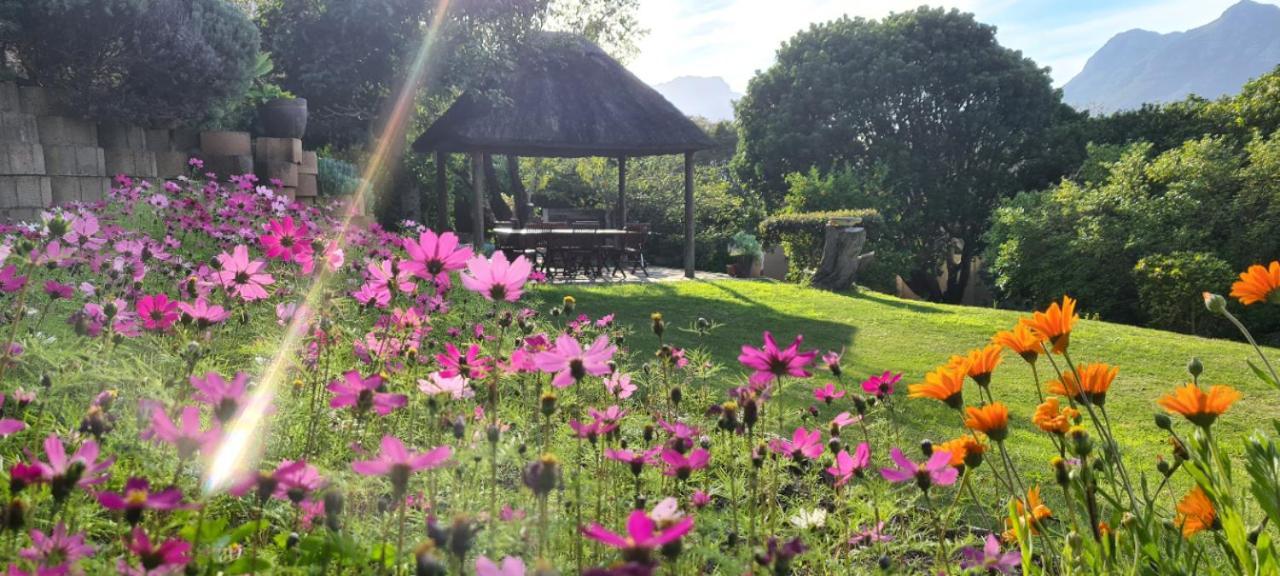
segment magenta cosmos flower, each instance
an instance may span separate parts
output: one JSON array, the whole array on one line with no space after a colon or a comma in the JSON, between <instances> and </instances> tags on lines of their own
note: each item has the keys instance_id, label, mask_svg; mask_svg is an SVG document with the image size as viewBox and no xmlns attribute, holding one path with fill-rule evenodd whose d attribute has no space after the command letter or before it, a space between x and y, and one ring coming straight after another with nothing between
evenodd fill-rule
<instances>
[{"instance_id":1,"label":"magenta cosmos flower","mask_svg":"<svg viewBox=\"0 0 1280 576\"><path fill-rule=\"evenodd\" d=\"M823 453L824 447L821 436L821 431L816 428L811 432L804 428L797 428L793 433L793 438L789 441L779 438L773 440L770 444L770 449L776 453L798 460L802 458L815 459Z\"/></svg>"},{"instance_id":2,"label":"magenta cosmos flower","mask_svg":"<svg viewBox=\"0 0 1280 576\"><path fill-rule=\"evenodd\" d=\"M144 328L151 331L163 331L168 329L176 322L179 317L177 301L171 301L166 294L161 293L139 297L135 306L138 317L142 320Z\"/></svg>"},{"instance_id":3,"label":"magenta cosmos flower","mask_svg":"<svg viewBox=\"0 0 1280 576\"><path fill-rule=\"evenodd\" d=\"M0 437L6 437L22 430L26 429L26 424L21 420L5 418L0 418ZM0 393L0 408L3 408L6 397L3 393Z\"/></svg>"},{"instance_id":4,"label":"magenta cosmos flower","mask_svg":"<svg viewBox=\"0 0 1280 576\"><path fill-rule=\"evenodd\" d=\"M507 556L503 559L500 566L485 556L481 556L477 558L475 565L475 572L476 576L524 576L526 573L526 567L523 561L519 558Z\"/></svg>"},{"instance_id":5,"label":"magenta cosmos flower","mask_svg":"<svg viewBox=\"0 0 1280 576\"><path fill-rule=\"evenodd\" d=\"M382 378L378 375L372 375L367 378L362 377L359 371L349 371L344 374L344 380L331 382L328 386L328 390L335 394L330 403L331 408L338 408L353 406L357 414L362 414L372 409L379 415L385 416L394 410L407 404L407 399L405 395L382 392Z\"/></svg>"},{"instance_id":6,"label":"magenta cosmos flower","mask_svg":"<svg viewBox=\"0 0 1280 576\"><path fill-rule=\"evenodd\" d=\"M680 480L687 480L693 471L704 468L709 464L710 455L707 450L700 448L694 450L687 455L670 448L664 448L661 454L662 461L666 465L663 471L664 475L675 477Z\"/></svg>"},{"instance_id":7,"label":"magenta cosmos flower","mask_svg":"<svg viewBox=\"0 0 1280 576\"><path fill-rule=\"evenodd\" d=\"M573 337L567 334L558 336L553 347L536 355L533 360L540 371L556 374L551 383L556 387L563 388L581 380L587 375L602 376L610 372L609 362L616 351L616 347L610 344L608 336L600 335L585 352L580 343Z\"/></svg>"},{"instance_id":8,"label":"magenta cosmos flower","mask_svg":"<svg viewBox=\"0 0 1280 576\"><path fill-rule=\"evenodd\" d=\"M181 573L186 564L191 561L191 544L182 539L169 539L155 545L141 527L135 527L126 542L129 552L138 558L138 566L132 566L123 558L117 562L118 573L132 576L176 575Z\"/></svg>"},{"instance_id":9,"label":"magenta cosmos flower","mask_svg":"<svg viewBox=\"0 0 1280 576\"><path fill-rule=\"evenodd\" d=\"M879 471L885 479L893 483L899 483L915 480L917 484L922 490L926 491L933 486L945 486L953 484L957 478L958 472L957 468L950 466L950 452L935 450L927 461L917 464L906 457L900 449L895 447L891 451L891 456L896 468L883 468Z\"/></svg>"},{"instance_id":10,"label":"magenta cosmos flower","mask_svg":"<svg viewBox=\"0 0 1280 576\"><path fill-rule=\"evenodd\" d=\"M983 548L969 547L961 550L961 568L967 570L976 570L980 573L989 574L1014 574L1021 561L1021 554L1019 550L1012 550L1002 553L999 542L993 535L989 534L986 539Z\"/></svg>"},{"instance_id":11,"label":"magenta cosmos flower","mask_svg":"<svg viewBox=\"0 0 1280 576\"><path fill-rule=\"evenodd\" d=\"M68 568L73 568L77 562L94 554L96 548L86 543L85 533L68 534L66 526L60 521L48 535L37 528L30 531L32 545L19 551L19 556L29 561L36 563L43 569L67 573Z\"/></svg>"},{"instance_id":12,"label":"magenta cosmos flower","mask_svg":"<svg viewBox=\"0 0 1280 576\"><path fill-rule=\"evenodd\" d=\"M177 420L172 420L162 406L156 406L152 411L151 427L147 430L152 439L174 446L178 452L179 460L187 461L199 451L205 451L215 445L220 437L220 430L215 426L207 430L201 430L200 409L196 406L186 406L180 412Z\"/></svg>"},{"instance_id":13,"label":"magenta cosmos flower","mask_svg":"<svg viewBox=\"0 0 1280 576\"><path fill-rule=\"evenodd\" d=\"M217 274L217 279L227 291L236 297L249 302L268 298L268 294L263 286L274 284L273 276L262 271L266 268L266 263L262 261L250 261L248 249L245 245L236 245L230 255L224 252L216 256L221 268Z\"/></svg>"},{"instance_id":14,"label":"magenta cosmos flower","mask_svg":"<svg viewBox=\"0 0 1280 576\"><path fill-rule=\"evenodd\" d=\"M647 564L651 562L653 551L684 536L692 530L694 522L692 517L683 517L664 530L657 530L657 524L642 510L634 510L628 519L626 536L611 532L598 523L594 523L582 529L582 534L591 539L620 550L623 558L627 561Z\"/></svg>"},{"instance_id":15,"label":"magenta cosmos flower","mask_svg":"<svg viewBox=\"0 0 1280 576\"><path fill-rule=\"evenodd\" d=\"M502 251L497 251L488 259L477 256L469 259L466 265L466 271L461 274L462 285L468 290L481 294L486 300L516 302L522 294L523 288L532 270L532 264L522 255L509 262Z\"/></svg>"},{"instance_id":16,"label":"magenta cosmos flower","mask_svg":"<svg viewBox=\"0 0 1280 576\"><path fill-rule=\"evenodd\" d=\"M165 511L184 508L181 490L173 486L154 492L150 491L150 482L144 478L133 477L127 480L121 492L102 492L97 495L99 503L106 509L124 512L125 519L131 526L135 526L141 521L145 510Z\"/></svg>"},{"instance_id":17,"label":"magenta cosmos flower","mask_svg":"<svg viewBox=\"0 0 1280 576\"><path fill-rule=\"evenodd\" d=\"M450 283L448 273L465 267L474 254L470 247L459 247L459 239L454 233L448 232L438 235L433 231L428 229L420 234L417 242L410 238L405 239L403 246L411 261L405 263L404 267L418 277L435 282L438 286L447 287Z\"/></svg>"},{"instance_id":18,"label":"magenta cosmos flower","mask_svg":"<svg viewBox=\"0 0 1280 576\"><path fill-rule=\"evenodd\" d=\"M870 463L870 449L867 443L863 442L856 449L853 455L843 450L836 454L834 465L826 469L827 473L834 479L834 486L839 487L848 483L855 474L860 474Z\"/></svg>"},{"instance_id":19,"label":"magenta cosmos flower","mask_svg":"<svg viewBox=\"0 0 1280 576\"><path fill-rule=\"evenodd\" d=\"M900 373L895 374L889 371L886 371L879 375L874 375L868 378L861 383L862 388L865 393L876 396L877 398L881 399L894 394L895 385L901 380L902 374Z\"/></svg>"},{"instance_id":20,"label":"magenta cosmos flower","mask_svg":"<svg viewBox=\"0 0 1280 576\"><path fill-rule=\"evenodd\" d=\"M301 262L310 259L312 251L305 224L296 225L292 216L287 216L282 219L269 221L266 226L266 233L257 236L267 258L289 261Z\"/></svg>"},{"instance_id":21,"label":"magenta cosmos flower","mask_svg":"<svg viewBox=\"0 0 1280 576\"><path fill-rule=\"evenodd\" d=\"M846 391L838 390L836 389L834 383L827 383L825 386L813 389L814 398L819 401L829 404L834 400L842 398L846 395Z\"/></svg>"},{"instance_id":22,"label":"magenta cosmos flower","mask_svg":"<svg viewBox=\"0 0 1280 576\"><path fill-rule=\"evenodd\" d=\"M40 469L42 480L50 484L53 497L59 501L64 500L75 487L85 488L104 482L107 478L107 470L114 461L114 456L98 462L99 449L98 444L91 440L85 441L69 458L63 444L56 434L51 434L44 440L44 449L48 462L35 462Z\"/></svg>"},{"instance_id":23,"label":"magenta cosmos flower","mask_svg":"<svg viewBox=\"0 0 1280 576\"><path fill-rule=\"evenodd\" d=\"M194 303L179 302L177 306L182 315L182 321L194 323L200 329L207 328L224 321L231 315L222 306L211 304L203 297L197 297Z\"/></svg>"},{"instance_id":24,"label":"magenta cosmos flower","mask_svg":"<svg viewBox=\"0 0 1280 576\"><path fill-rule=\"evenodd\" d=\"M215 418L220 422L225 424L234 418L238 413L243 400L249 375L244 373L237 373L229 383L216 372L209 372L203 377L191 376L190 382L197 391L194 397L197 401L211 407Z\"/></svg>"},{"instance_id":25,"label":"magenta cosmos flower","mask_svg":"<svg viewBox=\"0 0 1280 576\"><path fill-rule=\"evenodd\" d=\"M745 366L755 371L750 378L750 383L757 385L764 384L785 376L804 377L812 375L804 368L811 363L817 355L818 351L798 352L804 337L798 335L787 349L780 349L770 332L763 332L764 348L758 349L744 344L738 360Z\"/></svg>"},{"instance_id":26,"label":"magenta cosmos flower","mask_svg":"<svg viewBox=\"0 0 1280 576\"><path fill-rule=\"evenodd\" d=\"M380 453L376 459L352 462L352 469L362 475L387 477L391 482L397 498L401 497L405 492L410 474L421 470L435 468L445 463L452 456L452 448L448 446L440 446L425 452L418 453L410 452L398 438L388 435L382 438Z\"/></svg>"}]
</instances>

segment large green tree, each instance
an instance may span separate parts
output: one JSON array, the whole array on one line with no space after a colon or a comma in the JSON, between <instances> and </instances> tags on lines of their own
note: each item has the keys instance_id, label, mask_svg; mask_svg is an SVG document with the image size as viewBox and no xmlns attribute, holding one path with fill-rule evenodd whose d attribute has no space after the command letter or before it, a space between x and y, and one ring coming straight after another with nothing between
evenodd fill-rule
<instances>
[{"instance_id":1,"label":"large green tree","mask_svg":"<svg viewBox=\"0 0 1280 576\"><path fill-rule=\"evenodd\" d=\"M809 28L787 41L778 52L776 64L753 79L738 109L741 139L736 165L744 180L761 192L770 207L780 207L787 189L786 176L814 168L824 171L846 167L860 171L875 170L884 175L884 186L869 199L886 217L889 240L911 255L910 269L900 273L914 291L933 300L958 301L969 278L972 260L981 250L982 235L995 201L1018 191L1040 187L1060 177L1065 161L1060 147L1083 149L1083 143L1050 130L1057 121L1075 118L1052 86L1046 69L997 43L993 27L976 22L970 13L922 8L874 20L844 18ZM936 281L944 265L949 273L945 286Z\"/></svg>"}]
</instances>

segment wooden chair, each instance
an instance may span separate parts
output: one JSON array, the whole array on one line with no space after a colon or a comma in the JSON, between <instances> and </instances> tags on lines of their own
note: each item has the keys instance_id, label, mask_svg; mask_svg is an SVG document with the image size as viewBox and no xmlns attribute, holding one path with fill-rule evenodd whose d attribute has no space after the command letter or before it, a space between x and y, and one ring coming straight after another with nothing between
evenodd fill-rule
<instances>
[{"instance_id":1,"label":"wooden chair","mask_svg":"<svg viewBox=\"0 0 1280 576\"><path fill-rule=\"evenodd\" d=\"M615 273L621 271L625 266L630 266L630 272L633 276L638 268L648 277L646 256L644 251L650 231L650 226L646 224L628 224L625 229L627 233L623 236L622 247L618 250L614 269Z\"/></svg>"}]
</instances>

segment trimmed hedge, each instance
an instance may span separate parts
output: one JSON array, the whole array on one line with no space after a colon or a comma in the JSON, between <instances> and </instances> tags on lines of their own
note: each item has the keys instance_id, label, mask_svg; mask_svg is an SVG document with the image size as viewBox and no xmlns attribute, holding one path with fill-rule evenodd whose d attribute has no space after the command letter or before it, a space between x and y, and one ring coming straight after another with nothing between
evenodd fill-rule
<instances>
[{"instance_id":1,"label":"trimmed hedge","mask_svg":"<svg viewBox=\"0 0 1280 576\"><path fill-rule=\"evenodd\" d=\"M843 210L777 214L766 219L759 226L760 241L766 246L781 245L790 262L788 280L806 283L821 260L825 229L828 221L834 218L858 217L862 220L861 225L868 230L869 245L885 221L876 209L847 209Z\"/></svg>"}]
</instances>

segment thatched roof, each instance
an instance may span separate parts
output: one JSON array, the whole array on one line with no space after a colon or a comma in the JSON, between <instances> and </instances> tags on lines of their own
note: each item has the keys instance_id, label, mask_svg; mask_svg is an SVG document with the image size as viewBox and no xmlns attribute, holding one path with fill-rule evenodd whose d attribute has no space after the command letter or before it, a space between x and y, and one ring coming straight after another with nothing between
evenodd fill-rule
<instances>
[{"instance_id":1,"label":"thatched roof","mask_svg":"<svg viewBox=\"0 0 1280 576\"><path fill-rule=\"evenodd\" d=\"M706 134L665 98L592 43L580 36L561 33L542 33L531 39L528 52L510 76L488 91L464 93L413 145L417 151L476 152L550 157L629 156L676 154L708 148L714 144Z\"/></svg>"}]
</instances>

